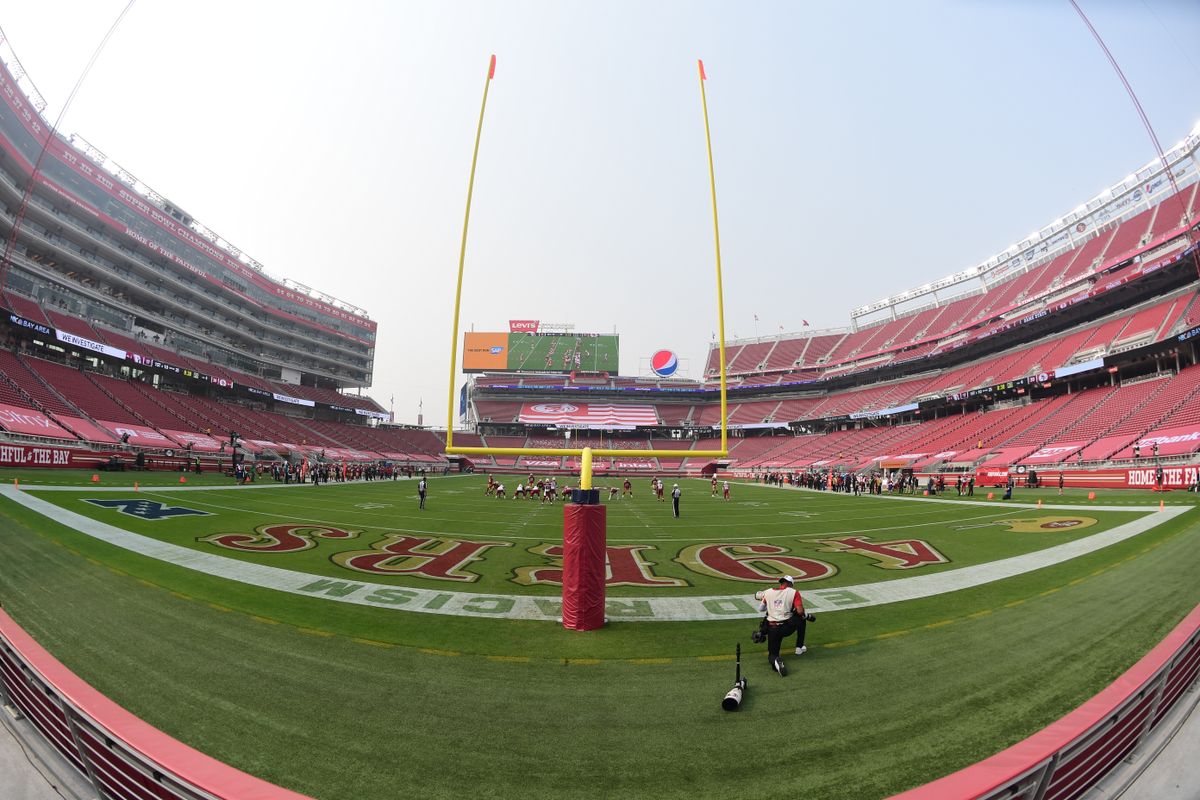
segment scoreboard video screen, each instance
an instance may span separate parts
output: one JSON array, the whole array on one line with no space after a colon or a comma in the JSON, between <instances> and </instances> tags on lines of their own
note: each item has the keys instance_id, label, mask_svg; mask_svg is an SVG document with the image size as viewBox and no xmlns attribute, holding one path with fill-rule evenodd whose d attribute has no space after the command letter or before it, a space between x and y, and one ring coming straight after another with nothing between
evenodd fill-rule
<instances>
[{"instance_id":1,"label":"scoreboard video screen","mask_svg":"<svg viewBox=\"0 0 1200 800\"><path fill-rule=\"evenodd\" d=\"M498 372L511 371L567 373L576 371L595 372L617 372L619 361L619 337L615 335L583 334L552 334L521 332L501 333L482 333L466 332L464 336L464 345L462 367L464 372Z\"/></svg>"}]
</instances>

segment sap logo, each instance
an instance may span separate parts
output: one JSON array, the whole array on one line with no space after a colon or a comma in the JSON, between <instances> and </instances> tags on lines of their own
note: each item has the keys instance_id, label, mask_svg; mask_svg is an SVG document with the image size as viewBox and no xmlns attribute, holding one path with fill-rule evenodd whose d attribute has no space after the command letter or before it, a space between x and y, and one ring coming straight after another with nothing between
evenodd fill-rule
<instances>
[{"instance_id":1,"label":"sap logo","mask_svg":"<svg viewBox=\"0 0 1200 800\"><path fill-rule=\"evenodd\" d=\"M116 509L125 514L147 520L158 520L172 517L198 515L211 515L207 512L183 507L167 506L159 502L141 499L87 499L83 501L97 506Z\"/></svg>"},{"instance_id":2,"label":"sap logo","mask_svg":"<svg viewBox=\"0 0 1200 800\"><path fill-rule=\"evenodd\" d=\"M503 346L492 346L490 349L490 354L497 355L503 352L504 348Z\"/></svg>"}]
</instances>

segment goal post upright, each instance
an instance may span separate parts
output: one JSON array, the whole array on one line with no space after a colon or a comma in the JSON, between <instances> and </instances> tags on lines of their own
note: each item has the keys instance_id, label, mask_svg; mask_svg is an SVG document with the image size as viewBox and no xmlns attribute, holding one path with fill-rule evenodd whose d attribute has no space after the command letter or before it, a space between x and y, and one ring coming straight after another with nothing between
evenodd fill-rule
<instances>
[{"instance_id":1,"label":"goal post upright","mask_svg":"<svg viewBox=\"0 0 1200 800\"><path fill-rule=\"evenodd\" d=\"M462 288L467 240L474 182L481 136L489 89L495 74L496 57L493 53L490 58L479 115L469 176L468 189L460 247L453 318L452 342L449 377L448 406L446 450L447 454L453 452L454 396Z\"/></svg>"},{"instance_id":2,"label":"goal post upright","mask_svg":"<svg viewBox=\"0 0 1200 800\"><path fill-rule=\"evenodd\" d=\"M722 458L728 455L728 421L726 360L721 261L715 178L705 85L706 77L703 61L697 60L710 186L715 257L720 393L720 449L686 450L603 448L583 447L579 448L455 446L453 440L455 390L460 317L465 258L474 182L488 92L495 73L496 57L490 59L479 115L470 170L460 250L455 294L447 408L446 455L537 455L572 456L580 458L580 487L571 492L571 502L563 507L563 582L562 625L571 630L593 630L604 625L606 570L606 509L593 485L593 461L595 457L701 457Z\"/></svg>"},{"instance_id":3,"label":"goal post upright","mask_svg":"<svg viewBox=\"0 0 1200 800\"><path fill-rule=\"evenodd\" d=\"M573 456L581 459L581 488L591 489L592 457L676 457L685 452L687 457L723 458L728 455L727 382L722 269L715 178L706 94L706 73L702 60L697 61L704 126L712 212L716 280L717 324L719 335L720 449L686 450L598 448L561 448L527 447L514 448L469 446L457 447L453 445L454 407L460 313L466 248L475 174L489 86L495 74L496 56L491 55L479 116L470 171L459 259L454 307L447 409L447 428L445 453L452 455L534 455ZM582 483L584 471L587 476L587 484Z\"/></svg>"},{"instance_id":4,"label":"goal post upright","mask_svg":"<svg viewBox=\"0 0 1200 800\"><path fill-rule=\"evenodd\" d=\"M726 356L723 305L723 285L715 177L712 152L711 136L706 97L706 75L702 59L698 59L697 63L705 133L712 210L715 258L719 343L720 418L721 422L721 445L718 457L728 456L727 393Z\"/></svg>"}]
</instances>

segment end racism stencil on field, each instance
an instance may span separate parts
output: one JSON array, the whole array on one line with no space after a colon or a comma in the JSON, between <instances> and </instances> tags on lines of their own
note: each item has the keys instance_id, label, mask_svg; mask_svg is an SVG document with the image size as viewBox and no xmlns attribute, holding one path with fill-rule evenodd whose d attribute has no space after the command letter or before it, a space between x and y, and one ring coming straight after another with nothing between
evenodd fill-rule
<instances>
[{"instance_id":1,"label":"end racism stencil on field","mask_svg":"<svg viewBox=\"0 0 1200 800\"><path fill-rule=\"evenodd\" d=\"M34 493L0 485L0 496L93 538L160 561L205 574L253 586L345 603L420 613L513 619L557 621L560 613L559 601L553 597L459 591L428 589L325 577L197 550L129 531L42 500ZM806 605L812 611L826 613L928 597L974 587L1062 563L1136 536L1187 512L1190 508L1180 506L1146 514L1110 529L1029 553L986 563L883 581L835 588L805 590ZM645 621L697 621L756 617L759 613L750 595L751 587L745 585L727 594L702 596L622 597L609 595L605 613L612 620ZM181 507L126 505L112 509L128 517L137 517L136 510L153 515ZM915 558L925 560L920 547L900 548L892 553L899 567ZM396 541L361 549L360 554L399 555L385 549ZM852 545L867 552L878 543L859 539ZM738 563L739 552L717 550L719 556ZM428 550L421 557L437 557L437 553ZM352 531L337 531L352 539Z\"/></svg>"}]
</instances>

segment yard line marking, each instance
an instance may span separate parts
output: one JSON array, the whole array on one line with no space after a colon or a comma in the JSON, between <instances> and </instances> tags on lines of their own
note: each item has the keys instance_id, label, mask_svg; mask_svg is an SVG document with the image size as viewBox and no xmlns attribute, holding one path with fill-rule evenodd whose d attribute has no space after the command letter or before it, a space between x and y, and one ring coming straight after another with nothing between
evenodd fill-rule
<instances>
[{"instance_id":1,"label":"yard line marking","mask_svg":"<svg viewBox=\"0 0 1200 800\"><path fill-rule=\"evenodd\" d=\"M419 652L430 655L436 655L450 657L456 657L461 655L461 653L457 651L444 650L435 648L418 648Z\"/></svg>"},{"instance_id":2,"label":"yard line marking","mask_svg":"<svg viewBox=\"0 0 1200 800\"><path fill-rule=\"evenodd\" d=\"M356 637L352 637L352 641L361 644L382 648L393 648L395 645L391 643Z\"/></svg>"},{"instance_id":3,"label":"yard line marking","mask_svg":"<svg viewBox=\"0 0 1200 800\"><path fill-rule=\"evenodd\" d=\"M903 636L912 632L908 628L903 630L893 631L875 635L870 638L881 640Z\"/></svg>"}]
</instances>

